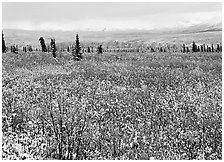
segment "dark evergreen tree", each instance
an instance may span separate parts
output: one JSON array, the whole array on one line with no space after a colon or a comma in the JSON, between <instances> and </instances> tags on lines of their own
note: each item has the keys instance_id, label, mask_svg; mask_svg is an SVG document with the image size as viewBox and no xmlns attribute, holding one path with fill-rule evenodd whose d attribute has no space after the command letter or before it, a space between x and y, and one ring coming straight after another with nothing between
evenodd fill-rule
<instances>
[{"instance_id":1,"label":"dark evergreen tree","mask_svg":"<svg viewBox=\"0 0 224 162\"><path fill-rule=\"evenodd\" d=\"M51 45L52 53L53 57L56 58L56 50L57 52L56 46L55 39L52 39L51 37L50 47Z\"/></svg>"},{"instance_id":2,"label":"dark evergreen tree","mask_svg":"<svg viewBox=\"0 0 224 162\"><path fill-rule=\"evenodd\" d=\"M212 43L211 50L211 52L214 52L214 48Z\"/></svg>"},{"instance_id":3,"label":"dark evergreen tree","mask_svg":"<svg viewBox=\"0 0 224 162\"><path fill-rule=\"evenodd\" d=\"M27 50L26 47L24 47L24 51L26 54Z\"/></svg>"},{"instance_id":4,"label":"dark evergreen tree","mask_svg":"<svg viewBox=\"0 0 224 162\"><path fill-rule=\"evenodd\" d=\"M97 49L98 54L102 54L103 52L103 50L102 45L99 45Z\"/></svg>"},{"instance_id":5,"label":"dark evergreen tree","mask_svg":"<svg viewBox=\"0 0 224 162\"><path fill-rule=\"evenodd\" d=\"M215 51L220 52L220 47L218 43L217 46L217 50Z\"/></svg>"},{"instance_id":6,"label":"dark evergreen tree","mask_svg":"<svg viewBox=\"0 0 224 162\"><path fill-rule=\"evenodd\" d=\"M192 48L192 52L197 52L197 46L195 42L193 40Z\"/></svg>"},{"instance_id":7,"label":"dark evergreen tree","mask_svg":"<svg viewBox=\"0 0 224 162\"><path fill-rule=\"evenodd\" d=\"M76 34L76 39L75 48L73 45L72 52L72 53L74 60L78 61L82 59L81 49L80 45L79 38L78 34Z\"/></svg>"},{"instance_id":8,"label":"dark evergreen tree","mask_svg":"<svg viewBox=\"0 0 224 162\"><path fill-rule=\"evenodd\" d=\"M198 46L197 51L198 52L200 52L200 46Z\"/></svg>"},{"instance_id":9,"label":"dark evergreen tree","mask_svg":"<svg viewBox=\"0 0 224 162\"><path fill-rule=\"evenodd\" d=\"M183 53L185 53L186 52L185 45L184 43L183 45Z\"/></svg>"},{"instance_id":10,"label":"dark evergreen tree","mask_svg":"<svg viewBox=\"0 0 224 162\"><path fill-rule=\"evenodd\" d=\"M201 47L201 52L204 52L203 47L203 45L199 46Z\"/></svg>"},{"instance_id":11,"label":"dark evergreen tree","mask_svg":"<svg viewBox=\"0 0 224 162\"><path fill-rule=\"evenodd\" d=\"M191 52L190 51L188 46L187 49L187 53Z\"/></svg>"},{"instance_id":12,"label":"dark evergreen tree","mask_svg":"<svg viewBox=\"0 0 224 162\"><path fill-rule=\"evenodd\" d=\"M45 41L43 37L40 37L39 40L42 48L42 52L47 52L47 47L46 49Z\"/></svg>"},{"instance_id":13,"label":"dark evergreen tree","mask_svg":"<svg viewBox=\"0 0 224 162\"><path fill-rule=\"evenodd\" d=\"M90 53L91 52L90 47L88 45L87 52Z\"/></svg>"},{"instance_id":14,"label":"dark evergreen tree","mask_svg":"<svg viewBox=\"0 0 224 162\"><path fill-rule=\"evenodd\" d=\"M32 46L29 46L28 49L29 52L32 52L33 51Z\"/></svg>"},{"instance_id":15,"label":"dark evergreen tree","mask_svg":"<svg viewBox=\"0 0 224 162\"><path fill-rule=\"evenodd\" d=\"M6 48L4 37L3 30L2 33L2 53L6 53L7 49Z\"/></svg>"},{"instance_id":16,"label":"dark evergreen tree","mask_svg":"<svg viewBox=\"0 0 224 162\"><path fill-rule=\"evenodd\" d=\"M70 52L69 46L68 45L67 52Z\"/></svg>"},{"instance_id":17,"label":"dark evergreen tree","mask_svg":"<svg viewBox=\"0 0 224 162\"><path fill-rule=\"evenodd\" d=\"M14 53L18 54L18 50L17 46L13 45L11 48L11 52Z\"/></svg>"},{"instance_id":18,"label":"dark evergreen tree","mask_svg":"<svg viewBox=\"0 0 224 162\"><path fill-rule=\"evenodd\" d=\"M163 52L163 50L161 46L160 48L160 52Z\"/></svg>"},{"instance_id":19,"label":"dark evergreen tree","mask_svg":"<svg viewBox=\"0 0 224 162\"><path fill-rule=\"evenodd\" d=\"M81 52L81 48L80 45L79 38L78 34L76 34L76 40L75 51L78 56Z\"/></svg>"},{"instance_id":20,"label":"dark evergreen tree","mask_svg":"<svg viewBox=\"0 0 224 162\"><path fill-rule=\"evenodd\" d=\"M209 52L211 52L211 47L209 47Z\"/></svg>"},{"instance_id":21,"label":"dark evergreen tree","mask_svg":"<svg viewBox=\"0 0 224 162\"><path fill-rule=\"evenodd\" d=\"M151 47L151 52L155 52L155 51L151 46L150 49Z\"/></svg>"}]
</instances>

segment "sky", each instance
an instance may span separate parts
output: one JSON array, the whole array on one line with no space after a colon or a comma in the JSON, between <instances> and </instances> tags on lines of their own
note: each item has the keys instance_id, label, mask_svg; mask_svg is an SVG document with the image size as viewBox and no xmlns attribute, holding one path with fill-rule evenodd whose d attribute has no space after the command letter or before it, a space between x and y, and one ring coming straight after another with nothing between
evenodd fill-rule
<instances>
[{"instance_id":1,"label":"sky","mask_svg":"<svg viewBox=\"0 0 224 162\"><path fill-rule=\"evenodd\" d=\"M38 2L2 2L2 25L4 29L44 30L61 30L65 31L80 30L116 30L139 29L151 30L151 29L179 27L189 26L202 23L214 23L221 22L222 8L222 4L219 2L180 2L162 2L158 3L148 2L106 2L108 3L100 2Z\"/></svg>"}]
</instances>

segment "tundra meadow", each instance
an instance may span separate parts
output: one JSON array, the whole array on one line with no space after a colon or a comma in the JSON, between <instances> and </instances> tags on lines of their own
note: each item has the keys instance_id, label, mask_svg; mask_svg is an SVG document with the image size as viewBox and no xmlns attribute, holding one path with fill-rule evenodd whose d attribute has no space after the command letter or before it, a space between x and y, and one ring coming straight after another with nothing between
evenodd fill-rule
<instances>
[{"instance_id":1,"label":"tundra meadow","mask_svg":"<svg viewBox=\"0 0 224 162\"><path fill-rule=\"evenodd\" d=\"M221 53L208 53L204 52L190 53L162 53L158 52L148 53L124 53L126 52L95 54L84 54L82 60L77 62L72 60L71 53L61 52L57 61L50 54L37 51L17 54L9 53L2 53L2 159L7 160L37 159L41 160L52 159L65 159L88 160L92 159L139 160L165 160L222 159L222 107L221 103L222 91L222 58Z\"/></svg>"}]
</instances>

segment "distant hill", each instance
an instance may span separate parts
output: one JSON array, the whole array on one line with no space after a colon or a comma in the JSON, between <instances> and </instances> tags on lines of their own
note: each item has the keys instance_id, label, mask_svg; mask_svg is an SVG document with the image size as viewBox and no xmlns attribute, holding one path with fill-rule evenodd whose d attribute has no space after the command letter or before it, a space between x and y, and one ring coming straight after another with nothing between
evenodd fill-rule
<instances>
[{"instance_id":1,"label":"distant hill","mask_svg":"<svg viewBox=\"0 0 224 162\"><path fill-rule=\"evenodd\" d=\"M56 43L65 44L65 45L70 44L75 41L75 36L78 32L81 42L99 42L120 41L124 41L139 40L151 42L160 41L165 42L163 41L173 42L177 41L178 37L181 35L180 39L184 40L183 36L189 38L192 42L191 37L196 40L195 34L202 33L206 40L211 38L218 41L221 41L222 26L222 22L216 22L212 24L207 22L203 23L186 27L166 28L154 30L128 30L124 31L120 30L112 31L32 31L13 29L3 29L5 37L6 45L17 44L20 46L27 45L31 45L37 47L41 47L38 40L40 37L44 37L46 44L50 44L50 38L56 38ZM195 32L194 36L188 35L187 34L191 34ZM207 35L210 38L206 38ZM214 35L214 38L211 37ZM182 35L181 34L186 34Z\"/></svg>"},{"instance_id":2,"label":"distant hill","mask_svg":"<svg viewBox=\"0 0 224 162\"><path fill-rule=\"evenodd\" d=\"M219 24L200 24L192 26L191 26L182 32L190 33L191 31L191 33L194 32L205 32L218 31L222 31L222 23L217 23Z\"/></svg>"}]
</instances>

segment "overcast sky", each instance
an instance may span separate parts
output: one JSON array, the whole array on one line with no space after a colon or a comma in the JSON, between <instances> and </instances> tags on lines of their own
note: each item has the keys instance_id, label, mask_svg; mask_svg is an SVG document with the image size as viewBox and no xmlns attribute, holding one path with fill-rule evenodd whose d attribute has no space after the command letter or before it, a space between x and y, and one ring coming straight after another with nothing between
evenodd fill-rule
<instances>
[{"instance_id":1,"label":"overcast sky","mask_svg":"<svg viewBox=\"0 0 224 162\"><path fill-rule=\"evenodd\" d=\"M152 3L147 2L141 3L133 2L115 3L102 3L104 2L92 3L87 2L81 3L65 3L61 2L47 3L43 2L37 3L31 2L33 3L25 2L23 3L7 2L2 3L2 20L3 28L8 28L32 30L100 30L104 29L108 30L119 29L149 29L180 26L187 26L207 22L214 23L221 22L221 8L222 4L217 2L215 3L210 2L196 3L192 2L188 3L179 3L175 2L171 3Z\"/></svg>"}]
</instances>

